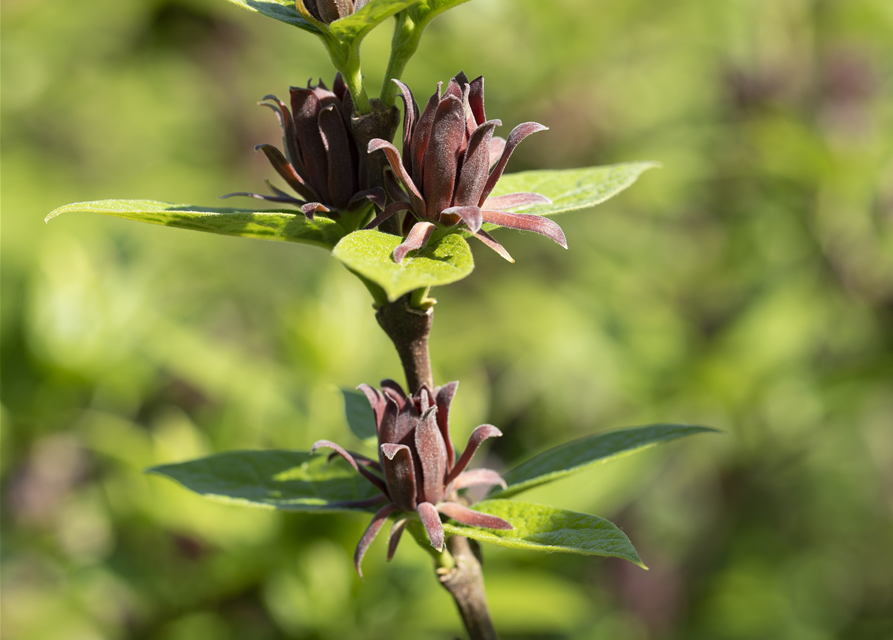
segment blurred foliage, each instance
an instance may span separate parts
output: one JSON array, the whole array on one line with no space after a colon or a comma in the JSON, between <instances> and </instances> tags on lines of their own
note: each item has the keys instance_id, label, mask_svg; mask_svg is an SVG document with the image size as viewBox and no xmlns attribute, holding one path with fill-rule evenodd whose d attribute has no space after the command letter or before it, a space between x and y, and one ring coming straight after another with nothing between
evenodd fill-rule
<instances>
[{"instance_id":1,"label":"blurred foliage","mask_svg":"<svg viewBox=\"0 0 893 640\"><path fill-rule=\"evenodd\" d=\"M665 421L716 426L729 431L631 457L531 492L524 499L609 517L624 526L651 572L611 561L485 548L487 584L497 627L507 639L879 639L893 636L893 39L893 7L888 0L554 0L472 0L434 21L404 77L421 97L459 70L487 76L488 112L510 126L534 119L552 128L520 147L508 170L586 166L638 159L664 162L625 194L595 209L563 216L570 252L530 235L499 234L519 263L511 266L479 246L473 276L439 291L432 347L437 381L461 379L453 427L459 442L479 423L492 422L506 434L490 448L487 466L505 467L563 441L603 429ZM318 438L348 439L338 388L399 375L399 362L375 323L366 290L321 250L139 225L105 217L73 214L43 225L43 215L67 202L126 196L213 205L222 192L259 188L271 172L251 146L278 140L276 119L252 105L264 95L333 71L316 39L220 0L81 1L4 0L2 8L2 595L4 640L450 638L461 629L448 595L436 585L425 553L407 544L387 566L382 540L367 554L365 584L354 575L349 555L368 519L349 515L276 514L210 503L141 469L233 448L306 448ZM364 73L378 86L390 37L380 28L366 40Z\"/></svg>"}]
</instances>

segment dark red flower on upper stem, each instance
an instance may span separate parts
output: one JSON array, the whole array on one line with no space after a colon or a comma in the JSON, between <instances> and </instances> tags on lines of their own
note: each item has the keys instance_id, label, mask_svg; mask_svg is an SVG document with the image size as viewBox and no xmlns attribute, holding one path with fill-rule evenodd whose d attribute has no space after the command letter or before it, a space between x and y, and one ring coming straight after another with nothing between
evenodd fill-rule
<instances>
[{"instance_id":1,"label":"dark red flower on upper stem","mask_svg":"<svg viewBox=\"0 0 893 640\"><path fill-rule=\"evenodd\" d=\"M367 397L374 412L379 449L378 461L345 450L333 442L321 440L314 444L312 451L325 447L346 459L354 468L381 491L381 495L368 500L341 503L341 506L361 507L383 504L358 543L354 558L356 570L362 578L360 565L364 554L388 517L395 513L404 512L418 515L434 548L443 551L444 537L441 515L466 525L496 529L513 529L511 524L500 518L471 510L461 502L456 491L473 486L506 486L497 472L487 469L466 470L467 465L482 442L488 438L503 435L495 426L481 425L474 430L464 451L457 459L449 433L449 409L459 382L452 382L431 391L426 385L414 396L407 396L399 384L391 380L383 380L380 391L364 384L359 387ZM387 559L392 558L408 520L405 516L396 520L391 530Z\"/></svg>"},{"instance_id":2,"label":"dark red flower on upper stem","mask_svg":"<svg viewBox=\"0 0 893 640\"><path fill-rule=\"evenodd\" d=\"M484 82L481 76L470 82L461 71L441 94L441 83L421 114L410 88L396 80L405 104L402 155L388 140L372 139L368 148L369 153L384 150L395 178L388 187L393 201L366 228L373 228L399 211L407 211L417 220L405 240L394 252L394 260L399 264L408 252L425 246L435 228L461 225L509 261L511 257L499 243L481 228L483 223L492 223L504 227L531 231L547 236L566 249L566 238L557 223L542 216L506 212L508 208L552 202L540 193L519 193L490 197L514 149L526 136L547 128L534 122L519 124L505 140L493 135L495 127L502 124L499 120L486 120L484 105Z\"/></svg>"},{"instance_id":3,"label":"dark red flower on upper stem","mask_svg":"<svg viewBox=\"0 0 893 640\"><path fill-rule=\"evenodd\" d=\"M380 208L384 206L385 192L381 187L370 189L362 182L358 154L350 123L353 106L350 94L339 72L331 92L322 81L316 87L308 83L308 88L290 87L291 111L276 95L268 95L259 104L274 110L282 128L284 153L271 144L260 144L254 149L262 150L276 171L300 197L294 197L267 183L274 196L245 192L227 194L221 197L244 196L297 205L310 220L317 212L333 218L339 218L339 212L355 210L370 200L376 202Z\"/></svg>"}]
</instances>

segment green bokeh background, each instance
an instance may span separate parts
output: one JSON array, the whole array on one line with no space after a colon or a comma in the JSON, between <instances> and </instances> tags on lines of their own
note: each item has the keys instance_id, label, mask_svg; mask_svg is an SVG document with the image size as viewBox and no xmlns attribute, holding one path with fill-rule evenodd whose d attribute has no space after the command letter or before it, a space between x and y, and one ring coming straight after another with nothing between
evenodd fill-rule
<instances>
[{"instance_id":1,"label":"green bokeh background","mask_svg":"<svg viewBox=\"0 0 893 640\"><path fill-rule=\"evenodd\" d=\"M573 167L645 159L665 163L615 200L559 219L569 239L569 252L536 235L500 232L518 264L509 265L478 244L473 276L439 291L431 346L437 381L461 380L452 426L458 441L486 421L506 433L479 461L503 469L550 445L599 430L664 421L710 424L728 433L694 438L602 467L523 495L523 499L606 516L624 527L651 571L616 561L485 548L487 585L496 625L508 639L873 640L893 638L893 7L889 0L473 0L435 20L404 78L421 98L459 70L486 76L488 114L510 126L533 119L551 127L521 144L508 169ZM341 414L338 388L399 376L399 362L374 321L367 291L321 249L184 232L91 215L64 216L45 226L43 215L67 202L126 196L213 205L221 192L261 189L272 172L253 144L279 141L275 119L255 101L334 70L316 39L220 0L3 0L2 15L2 629L3 640L207 640L449 638L462 633L450 597L434 582L426 553L406 542L388 566L380 539L364 560L365 583L355 577L349 556L368 519L360 516L279 514L206 502L142 468L237 448L306 448L323 436L355 447ZM380 82L390 35L383 27L366 41L364 71L373 88Z\"/></svg>"}]
</instances>

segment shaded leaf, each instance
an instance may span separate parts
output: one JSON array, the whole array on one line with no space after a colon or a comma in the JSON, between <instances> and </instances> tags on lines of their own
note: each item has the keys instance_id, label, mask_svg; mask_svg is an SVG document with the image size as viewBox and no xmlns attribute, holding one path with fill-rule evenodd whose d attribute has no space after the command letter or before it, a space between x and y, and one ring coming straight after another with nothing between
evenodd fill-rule
<instances>
[{"instance_id":1,"label":"shaded leaf","mask_svg":"<svg viewBox=\"0 0 893 640\"><path fill-rule=\"evenodd\" d=\"M317 28L301 16L299 12L295 9L294 0L228 0L232 3L249 10L300 28L314 34L318 34L321 32Z\"/></svg>"},{"instance_id":2,"label":"shaded leaf","mask_svg":"<svg viewBox=\"0 0 893 640\"><path fill-rule=\"evenodd\" d=\"M154 224L226 235L302 243L331 249L343 235L341 227L331 219L319 217L310 222L299 212L293 213L224 208L216 208L174 204L148 200L104 200L70 204L56 209L46 217L46 221L64 213L86 212L97 213Z\"/></svg>"},{"instance_id":3,"label":"shaded leaf","mask_svg":"<svg viewBox=\"0 0 893 640\"><path fill-rule=\"evenodd\" d=\"M233 451L181 463L152 467L146 472L165 476L176 481L192 491L212 499L239 505L302 511L368 511L376 508L362 509L331 506L335 502L365 499L380 495L379 491L341 460L328 463L325 455L312 455L308 452L279 450Z\"/></svg>"},{"instance_id":4,"label":"shaded leaf","mask_svg":"<svg viewBox=\"0 0 893 640\"><path fill-rule=\"evenodd\" d=\"M528 171L504 175L497 184L491 195L495 196L518 192L535 192L546 196L552 200L552 204L540 204L517 208L512 212L529 213L546 216L592 207L609 199L632 185L644 171L661 166L653 162L631 162L606 166L575 169ZM496 228L492 225L488 228Z\"/></svg>"},{"instance_id":5,"label":"shaded leaf","mask_svg":"<svg viewBox=\"0 0 893 640\"><path fill-rule=\"evenodd\" d=\"M474 265L470 249L466 241L457 234L451 234L435 241L431 241L420 251L411 253L399 264L394 263L392 254L403 238L375 230L360 230L345 236L334 248L333 255L340 260L351 270L381 287L392 301L413 290L425 287L443 285L458 281L472 272Z\"/></svg>"},{"instance_id":6,"label":"shaded leaf","mask_svg":"<svg viewBox=\"0 0 893 640\"><path fill-rule=\"evenodd\" d=\"M368 400L364 394L358 391L349 389L340 389L343 395L345 415L350 429L358 438L364 440L377 438L375 420L374 414Z\"/></svg>"},{"instance_id":7,"label":"shaded leaf","mask_svg":"<svg viewBox=\"0 0 893 640\"><path fill-rule=\"evenodd\" d=\"M461 535L465 537L506 547L551 552L562 552L623 558L646 569L629 539L618 527L609 521L599 517L547 506L508 500L494 499L475 504L474 510L499 517L513 524L514 530L483 529L461 525L450 520L443 524L446 534Z\"/></svg>"},{"instance_id":8,"label":"shaded leaf","mask_svg":"<svg viewBox=\"0 0 893 640\"><path fill-rule=\"evenodd\" d=\"M371 29L399 11L413 4L419 0L370 0L370 2L359 11L346 17L329 24L330 33L340 40L350 43L365 36Z\"/></svg>"},{"instance_id":9,"label":"shaded leaf","mask_svg":"<svg viewBox=\"0 0 893 640\"><path fill-rule=\"evenodd\" d=\"M659 444L690 435L707 432L720 433L716 430L708 427L665 424L659 424L611 431L592 435L560 445L539 454L503 475L508 488L495 491L493 497L505 498L548 482L556 480L599 464L655 446Z\"/></svg>"}]
</instances>

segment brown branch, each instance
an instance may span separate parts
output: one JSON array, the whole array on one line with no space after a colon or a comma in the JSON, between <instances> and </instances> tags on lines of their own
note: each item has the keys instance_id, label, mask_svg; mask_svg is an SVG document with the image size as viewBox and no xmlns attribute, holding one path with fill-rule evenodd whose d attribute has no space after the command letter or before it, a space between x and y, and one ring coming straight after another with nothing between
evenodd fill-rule
<instances>
[{"instance_id":1,"label":"brown branch","mask_svg":"<svg viewBox=\"0 0 893 640\"><path fill-rule=\"evenodd\" d=\"M446 544L457 565L438 576L439 581L453 597L471 640L499 640L489 614L484 588L482 567L480 561L473 551L468 539L460 536L452 536L447 539Z\"/></svg>"},{"instance_id":2,"label":"brown branch","mask_svg":"<svg viewBox=\"0 0 893 640\"><path fill-rule=\"evenodd\" d=\"M409 307L407 295L391 303L380 307L375 314L379 324L392 341L397 351L404 369L409 393L414 395L424 384L433 390L434 386L428 347L428 339L433 321L433 308L423 311Z\"/></svg>"}]
</instances>

